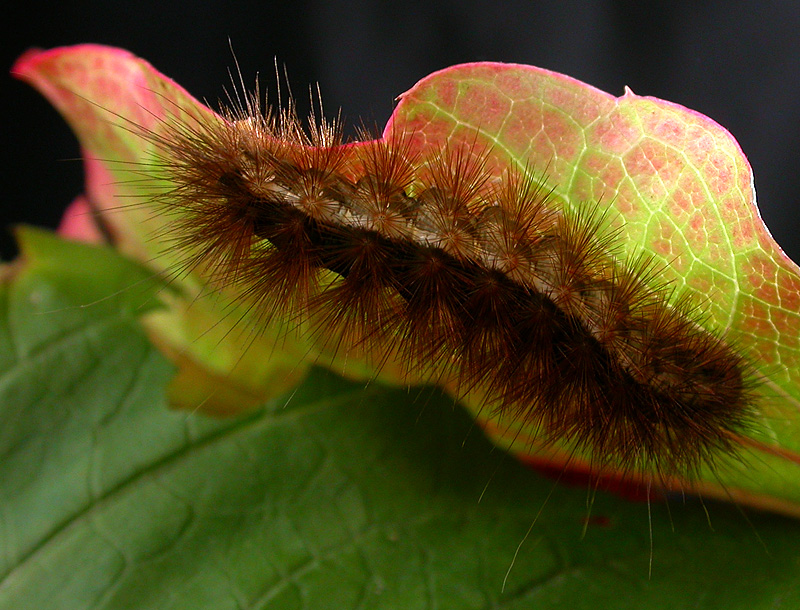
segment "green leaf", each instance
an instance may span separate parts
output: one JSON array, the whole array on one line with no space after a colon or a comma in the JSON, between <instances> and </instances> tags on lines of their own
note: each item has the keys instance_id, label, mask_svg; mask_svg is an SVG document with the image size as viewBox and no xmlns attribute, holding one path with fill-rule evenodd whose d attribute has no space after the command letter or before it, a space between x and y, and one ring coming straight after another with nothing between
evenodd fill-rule
<instances>
[{"instance_id":1,"label":"green leaf","mask_svg":"<svg viewBox=\"0 0 800 610\"><path fill-rule=\"evenodd\" d=\"M675 499L669 505L632 503L604 493L565 487L536 475L492 447L462 410L436 391L407 392L374 384L365 389L315 368L298 389L242 417L218 420L165 408L164 389L173 369L144 336L135 318L155 304L160 285L145 271L106 249L58 241L41 233L24 233L25 262L5 269L0 290L0 456L0 606L3 610L272 608L279 609L551 608L592 609L792 609L800 606L800 522L766 514L743 514L731 506L707 502L710 524L700 503Z\"/></svg>"}]
</instances>

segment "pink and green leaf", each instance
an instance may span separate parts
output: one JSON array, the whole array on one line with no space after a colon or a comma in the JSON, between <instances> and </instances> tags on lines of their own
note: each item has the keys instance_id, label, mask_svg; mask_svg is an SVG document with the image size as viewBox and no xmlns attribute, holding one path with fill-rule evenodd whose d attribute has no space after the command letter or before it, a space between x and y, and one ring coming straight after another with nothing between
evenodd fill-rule
<instances>
[{"instance_id":1,"label":"pink and green leaf","mask_svg":"<svg viewBox=\"0 0 800 610\"><path fill-rule=\"evenodd\" d=\"M624 238L621 245L632 255L644 251L663 261L665 280L695 295L708 312L707 325L730 338L747 353L765 379L760 389L763 433L758 439L767 455L754 456L745 475L722 474L726 494L749 496L750 501L771 503L765 496L786 494L787 488L800 486L800 435L796 420L800 407L800 268L781 251L758 214L750 165L733 136L708 117L664 100L638 96L629 90L618 98L563 75L530 66L483 63L452 67L428 76L403 95L384 134L413 133L418 150L437 149L448 138L487 145L498 168L514 164L527 171L546 171L553 191L572 206L600 203L618 213L617 224ZM530 441L514 429L506 431L522 454L529 451ZM502 436L503 427L491 428ZM730 473L742 470L731 464ZM800 500L794 491L790 501Z\"/></svg>"},{"instance_id":2,"label":"pink and green leaf","mask_svg":"<svg viewBox=\"0 0 800 610\"><path fill-rule=\"evenodd\" d=\"M665 279L693 294L709 313L706 324L730 337L754 361L765 380L759 388L762 432L745 441L747 465L728 463L691 484L697 491L796 514L800 513L800 435L796 417L800 401L800 269L781 252L758 215L749 164L733 137L710 119L669 102L627 93L618 98L562 75L527 66L484 63L452 67L425 78L403 96L386 129L385 137L411 132L416 150L439 149L449 140L485 145L491 149L490 167L499 171L511 165L539 173L545 171L556 195L572 206L600 204L609 208L629 254L651 253L665 264ZM25 55L15 67L16 74L36 86L62 112L79 136L86 155L88 200L111 228L122 251L165 271L175 265L154 238L164 222L142 205L155 186L142 179L142 168L152 161L153 146L141 137L141 130L159 133L168 121L212 117L210 111L145 62L121 50L89 45ZM169 298L170 309L148 317L151 336L180 362L180 372L172 394L177 404L196 405L199 395L216 395L212 409L230 413L287 390L304 373L308 362L317 361L342 371L346 364L321 354L300 338L283 338L276 349L275 334L252 335L233 330L247 314L224 292L215 299L197 298L203 291L200 280L189 275L173 281L185 298ZM491 419L482 423L496 442L525 457L557 462L566 458L557 452L529 455L536 447L523 430L509 430ZM352 377L371 377L375 372L348 359L345 372ZM399 383L389 363L380 378ZM467 406L483 419L481 405L467 399ZM675 481L675 487L686 488L687 481Z\"/></svg>"}]
</instances>

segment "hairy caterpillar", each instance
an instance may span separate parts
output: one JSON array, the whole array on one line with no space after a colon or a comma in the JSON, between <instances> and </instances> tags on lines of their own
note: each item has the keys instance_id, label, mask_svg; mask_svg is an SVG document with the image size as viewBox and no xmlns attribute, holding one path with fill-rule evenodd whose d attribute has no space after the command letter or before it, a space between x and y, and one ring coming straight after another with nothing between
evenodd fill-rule
<instances>
[{"instance_id":1,"label":"hairy caterpillar","mask_svg":"<svg viewBox=\"0 0 800 610\"><path fill-rule=\"evenodd\" d=\"M188 270L202 265L215 285L234 284L263 315L322 320L316 331L324 342L351 345L359 343L396 345L405 371L412 375L432 361L456 379L459 394L481 387L491 408L510 413L545 433L590 451L598 462L612 462L628 469L652 466L667 472L691 472L716 452L732 450L730 434L742 430L752 416L745 361L720 338L694 324L688 304L671 302L670 287L654 285L651 261L618 259L599 219L590 212L571 213L561 208L531 176L513 170L495 178L484 170L481 151L446 148L432 159L411 156L406 134L362 144L343 144L337 124L313 123L307 132L291 110L275 117L261 112L252 97L246 105L226 112L221 121L202 121L189 128L179 124L155 141L161 157L158 162L174 188L156 198L166 213L179 212L168 233ZM319 272L328 270L338 276L323 284Z\"/></svg>"},{"instance_id":2,"label":"hairy caterpillar","mask_svg":"<svg viewBox=\"0 0 800 610\"><path fill-rule=\"evenodd\" d=\"M736 451L736 437L756 419L747 360L722 337L702 327L702 313L658 276L656 263L624 254L594 201L562 201L528 167L496 167L493 149L474 137L442 138L439 151L420 150L415 132L388 129L383 139L343 143L338 125L314 121L306 130L290 108L274 116L262 113L255 97L218 116L200 112L159 119L159 129L138 132L158 149L155 165L139 171L166 179L172 186L151 198L167 221L165 237L187 271L200 271L215 285L235 289L262 320L277 314L293 325L309 317L319 341L345 357L362 351L401 364L402 378L435 380L462 395L480 395L489 409L587 455L593 466L691 476L701 467Z\"/></svg>"}]
</instances>

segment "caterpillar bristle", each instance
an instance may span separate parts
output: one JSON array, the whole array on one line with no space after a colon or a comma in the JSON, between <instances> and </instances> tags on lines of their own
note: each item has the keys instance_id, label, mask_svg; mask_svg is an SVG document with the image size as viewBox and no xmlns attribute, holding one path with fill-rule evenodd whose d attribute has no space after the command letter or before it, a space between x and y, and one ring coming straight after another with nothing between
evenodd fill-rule
<instances>
[{"instance_id":1,"label":"caterpillar bristle","mask_svg":"<svg viewBox=\"0 0 800 610\"><path fill-rule=\"evenodd\" d=\"M702 328L700 312L662 280L652 256L625 257L607 214L590 202L560 203L541 176L528 169L510 168L498 176L487 169L488 152L476 145L444 145L437 154L423 157L413 151L411 134L399 133L374 139L362 128L359 141L344 142L340 120L300 122L291 103L276 114L262 111L257 94L219 115L166 123L162 135L147 135L159 151L156 166L173 187L153 199L161 210L175 217L167 230L185 271L200 271L212 285L235 288L262 321L276 317L298 324L309 319L315 339L334 352L361 350L381 362L390 351L410 378L451 379L458 394L480 393L489 409L539 432L545 442L558 440L587 455L594 466L692 477L720 455L737 453L733 437L750 427L753 417L752 381L746 360L722 337Z\"/></svg>"}]
</instances>

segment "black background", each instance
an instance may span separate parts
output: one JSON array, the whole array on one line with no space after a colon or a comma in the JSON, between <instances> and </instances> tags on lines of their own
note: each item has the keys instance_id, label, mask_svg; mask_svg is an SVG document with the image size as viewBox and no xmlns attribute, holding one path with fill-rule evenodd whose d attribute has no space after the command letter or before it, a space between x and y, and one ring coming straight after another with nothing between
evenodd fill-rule
<instances>
[{"instance_id":1,"label":"black background","mask_svg":"<svg viewBox=\"0 0 800 610\"><path fill-rule=\"evenodd\" d=\"M328 114L340 107L351 125L361 122L384 124L391 112L393 98L432 71L461 62L487 60L527 63L563 72L619 96L627 84L639 95L652 95L683 104L715 119L734 134L753 165L761 213L774 236L792 258L800 261L800 175L796 151L800 148L800 2L682 1L649 2L630 0L471 1L467 0L322 1L292 0L239 3L229 1L177 2L144 0L124 4L106 0L43 4L28 2L15 5L16 14L6 15L3 58L7 70L26 48L93 42L123 47L141 56L200 98L215 101L221 96L233 63L228 40L232 43L246 80L261 70L264 84L274 84L273 59L286 66L296 96L303 101L308 83L319 82ZM3 76L4 184L0 251L7 260L14 252L7 226L21 221L54 227L63 208L82 190L82 174L76 141L55 111L28 86Z\"/></svg>"}]
</instances>

